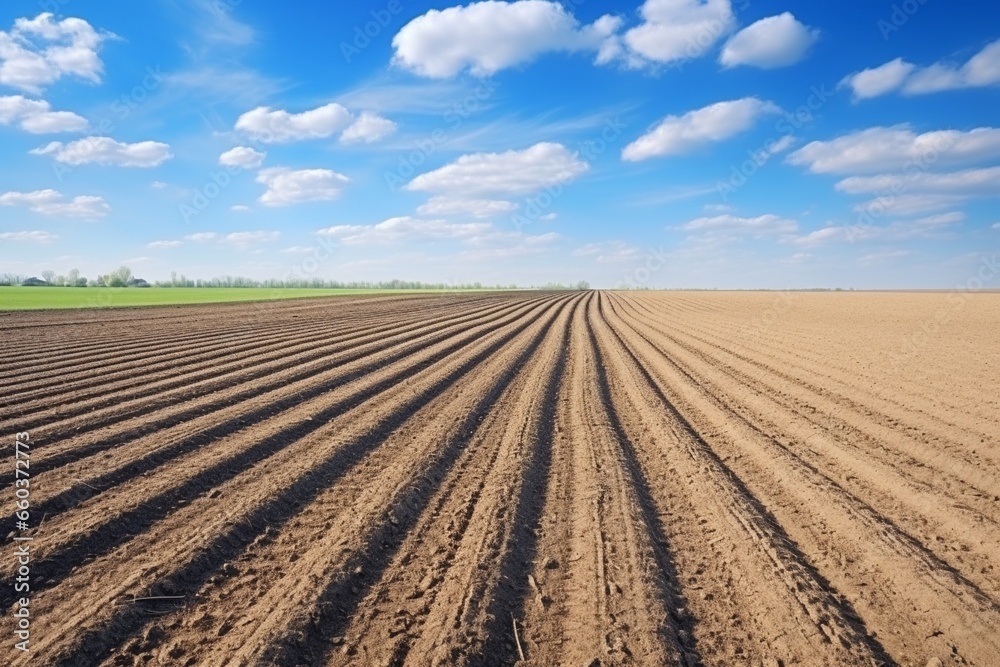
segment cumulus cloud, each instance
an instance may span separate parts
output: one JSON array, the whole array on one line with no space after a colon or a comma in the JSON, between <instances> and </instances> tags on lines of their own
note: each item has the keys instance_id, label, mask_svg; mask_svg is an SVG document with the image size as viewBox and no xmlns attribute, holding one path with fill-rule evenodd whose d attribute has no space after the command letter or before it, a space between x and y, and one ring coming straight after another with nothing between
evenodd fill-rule
<instances>
[{"instance_id":1,"label":"cumulus cloud","mask_svg":"<svg viewBox=\"0 0 1000 667\"><path fill-rule=\"evenodd\" d=\"M404 187L408 190L445 193L459 198L474 197L493 194L510 195L524 195L539 191L547 187L570 182L588 170L590 165L561 144L544 142L523 150L512 150L501 153L480 153L464 155L453 162L435 170L419 175Z\"/></svg>"},{"instance_id":2,"label":"cumulus cloud","mask_svg":"<svg viewBox=\"0 0 1000 667\"><path fill-rule=\"evenodd\" d=\"M877 67L867 69L844 78L839 85L851 87L855 101L856 100L878 97L899 88L915 68L913 64L905 62L900 57Z\"/></svg>"},{"instance_id":3,"label":"cumulus cloud","mask_svg":"<svg viewBox=\"0 0 1000 667\"><path fill-rule=\"evenodd\" d=\"M945 130L916 134L907 124L888 127L875 127L848 134L829 141L814 141L791 153L786 160L791 164L806 167L813 173L868 173L932 165L941 166L975 162L1000 156L1000 129L984 127L967 131Z\"/></svg>"},{"instance_id":4,"label":"cumulus cloud","mask_svg":"<svg viewBox=\"0 0 1000 667\"><path fill-rule=\"evenodd\" d=\"M342 143L373 143L393 134L398 126L392 121L372 113L364 112L345 129L339 138Z\"/></svg>"},{"instance_id":5,"label":"cumulus cloud","mask_svg":"<svg viewBox=\"0 0 1000 667\"><path fill-rule=\"evenodd\" d=\"M223 153L219 156L219 164L225 166L230 166L245 169L252 169L260 167L267 153L257 151L249 147L239 146L231 149Z\"/></svg>"},{"instance_id":6,"label":"cumulus cloud","mask_svg":"<svg viewBox=\"0 0 1000 667\"><path fill-rule=\"evenodd\" d=\"M991 86L1000 83L1000 40L996 40L985 47L961 66L943 61L922 68L898 58L881 66L850 75L840 83L853 89L855 99L871 98L897 91L910 95L918 95L956 89Z\"/></svg>"},{"instance_id":7,"label":"cumulus cloud","mask_svg":"<svg viewBox=\"0 0 1000 667\"><path fill-rule=\"evenodd\" d=\"M52 112L48 102L43 100L32 100L19 95L0 97L0 125L6 125L17 124L21 129L30 133L37 134L85 131L88 127L88 122L83 117L71 112L62 111Z\"/></svg>"},{"instance_id":8,"label":"cumulus cloud","mask_svg":"<svg viewBox=\"0 0 1000 667\"><path fill-rule=\"evenodd\" d=\"M273 207L285 206L310 201L332 200L337 198L343 189L350 181L345 175L326 169L315 169L293 170L286 167L275 167L261 170L258 174L256 181L266 186L266 191L258 200L266 206Z\"/></svg>"},{"instance_id":9,"label":"cumulus cloud","mask_svg":"<svg viewBox=\"0 0 1000 667\"><path fill-rule=\"evenodd\" d=\"M339 132L342 143L374 143L396 132L397 125L392 121L369 112L363 112L356 119L347 108L337 103L331 103L314 109L298 113L262 106L242 114L236 121L235 129L242 132L253 140L268 144L327 138Z\"/></svg>"},{"instance_id":10,"label":"cumulus cloud","mask_svg":"<svg viewBox=\"0 0 1000 667\"><path fill-rule=\"evenodd\" d=\"M417 212L422 215L433 216L461 216L466 215L477 218L487 218L502 214L510 213L517 209L517 204L504 200L474 199L460 199L444 196L437 196L432 198L417 208Z\"/></svg>"},{"instance_id":11,"label":"cumulus cloud","mask_svg":"<svg viewBox=\"0 0 1000 667\"><path fill-rule=\"evenodd\" d=\"M519 0L515 2L490 1L438 10L431 10L407 23L393 38L394 55L393 62L403 68L425 77L444 78L453 76L467 69L475 76L486 76L507 68L527 63L545 53L558 52L593 51L601 61L608 61L615 53L615 34L621 23L620 19L606 15L585 27L559 3L542 0Z\"/></svg>"},{"instance_id":12,"label":"cumulus cloud","mask_svg":"<svg viewBox=\"0 0 1000 667\"><path fill-rule=\"evenodd\" d=\"M119 142L107 137L92 136L64 144L60 142L52 142L43 147L29 151L33 155L51 155L56 161L70 165L96 164L115 166L148 168L157 166L173 157L168 144L151 141L147 141L130 144Z\"/></svg>"},{"instance_id":13,"label":"cumulus cloud","mask_svg":"<svg viewBox=\"0 0 1000 667\"><path fill-rule=\"evenodd\" d=\"M15 20L13 28L8 32L0 31L0 83L37 94L46 86L65 76L74 76L99 84L104 65L97 54L103 42L115 36L109 33L96 31L87 21L77 18L67 18L56 22L52 13L41 13L34 19L20 18Z\"/></svg>"},{"instance_id":14,"label":"cumulus cloud","mask_svg":"<svg viewBox=\"0 0 1000 667\"><path fill-rule=\"evenodd\" d=\"M37 230L31 231L5 232L0 232L0 241L49 243L61 237L45 231Z\"/></svg>"},{"instance_id":15,"label":"cumulus cloud","mask_svg":"<svg viewBox=\"0 0 1000 667\"><path fill-rule=\"evenodd\" d=\"M819 38L819 31L808 27L801 23L788 11L779 15L762 19L741 30L727 41L720 56L720 62L726 66L748 65L763 68L773 68L789 66L802 60L810 47Z\"/></svg>"},{"instance_id":16,"label":"cumulus cloud","mask_svg":"<svg viewBox=\"0 0 1000 667\"><path fill-rule=\"evenodd\" d=\"M152 249L172 249L183 245L183 241L173 240L158 240L146 244L146 247Z\"/></svg>"},{"instance_id":17,"label":"cumulus cloud","mask_svg":"<svg viewBox=\"0 0 1000 667\"><path fill-rule=\"evenodd\" d=\"M640 9L643 20L642 24L627 31L624 36L624 42L630 52L639 58L659 63L668 63L701 57L720 39L731 32L735 26L735 18L732 11L730 0L646 0Z\"/></svg>"},{"instance_id":18,"label":"cumulus cloud","mask_svg":"<svg viewBox=\"0 0 1000 667\"><path fill-rule=\"evenodd\" d=\"M49 189L30 192L8 192L0 195L0 205L25 207L36 213L49 216L77 218L91 220L104 217L111 211L110 207L102 197L96 196L77 196L70 200L66 200L60 191Z\"/></svg>"},{"instance_id":19,"label":"cumulus cloud","mask_svg":"<svg viewBox=\"0 0 1000 667\"><path fill-rule=\"evenodd\" d=\"M622 159L629 161L638 161L655 157L688 153L702 146L724 140L750 129L761 116L780 112L780 108L771 102L752 97L716 103L680 116L669 116L648 133L626 146L622 153Z\"/></svg>"},{"instance_id":20,"label":"cumulus cloud","mask_svg":"<svg viewBox=\"0 0 1000 667\"><path fill-rule=\"evenodd\" d=\"M258 107L241 115L236 122L235 127L256 141L264 143L284 143L301 140L326 138L346 128L351 123L351 115L345 107L335 102L311 110L299 113L290 113L284 110L273 110L267 106Z\"/></svg>"}]
</instances>

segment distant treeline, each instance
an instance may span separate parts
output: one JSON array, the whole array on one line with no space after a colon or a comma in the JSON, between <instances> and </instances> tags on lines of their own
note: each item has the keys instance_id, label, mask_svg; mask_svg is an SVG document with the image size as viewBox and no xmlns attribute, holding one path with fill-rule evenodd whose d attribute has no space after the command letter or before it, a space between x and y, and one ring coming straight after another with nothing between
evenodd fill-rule
<instances>
[{"instance_id":1,"label":"distant treeline","mask_svg":"<svg viewBox=\"0 0 1000 667\"><path fill-rule=\"evenodd\" d=\"M259 280L240 276L224 276L207 279L190 279L172 272L170 280L149 282L134 277L128 267L122 267L115 271L88 281L75 270L69 272L69 277L57 276L51 271L43 272L43 279L7 273L0 274L0 285L61 286L97 287L106 286L137 286L201 288L267 288L274 289L291 288L389 290L496 290L533 289L556 290L589 290L589 283L582 281L572 284L551 283L524 288L514 283L507 284L485 285L479 282L458 284L437 282L410 281L397 279L385 281L346 281L318 278L295 278Z\"/></svg>"}]
</instances>

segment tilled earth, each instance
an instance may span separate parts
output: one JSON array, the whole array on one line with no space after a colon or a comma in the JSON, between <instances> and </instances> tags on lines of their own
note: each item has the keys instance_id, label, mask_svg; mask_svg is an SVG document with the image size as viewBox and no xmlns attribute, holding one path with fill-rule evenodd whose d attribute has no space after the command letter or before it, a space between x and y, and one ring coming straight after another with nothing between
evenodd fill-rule
<instances>
[{"instance_id":1,"label":"tilled earth","mask_svg":"<svg viewBox=\"0 0 1000 667\"><path fill-rule=\"evenodd\" d=\"M14 584L0 587L4 664L61 665L679 665L1000 665L1000 342L1000 294L965 295L960 303L944 294L523 292L436 296L313 299L251 304L0 314L0 403L9 468L0 485L14 526L13 433L31 434L31 654L15 651ZM18 565L8 537L1 579L13 583Z\"/></svg>"}]
</instances>

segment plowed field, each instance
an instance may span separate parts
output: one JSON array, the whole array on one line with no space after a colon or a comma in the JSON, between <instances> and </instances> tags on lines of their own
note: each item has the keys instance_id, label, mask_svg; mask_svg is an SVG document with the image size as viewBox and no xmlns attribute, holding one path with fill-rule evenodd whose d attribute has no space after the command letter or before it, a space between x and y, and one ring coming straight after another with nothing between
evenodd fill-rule
<instances>
[{"instance_id":1,"label":"plowed field","mask_svg":"<svg viewBox=\"0 0 1000 667\"><path fill-rule=\"evenodd\" d=\"M2 565L2 663L13 665L651 665L1000 665L1000 295L970 294L960 303L941 294L531 292L527 293L330 299L144 309L0 314L0 396L7 467L0 481L6 526L14 526L14 432L31 433L30 528L7 537ZM30 654L14 650L17 607L14 535L30 536Z\"/></svg>"}]
</instances>

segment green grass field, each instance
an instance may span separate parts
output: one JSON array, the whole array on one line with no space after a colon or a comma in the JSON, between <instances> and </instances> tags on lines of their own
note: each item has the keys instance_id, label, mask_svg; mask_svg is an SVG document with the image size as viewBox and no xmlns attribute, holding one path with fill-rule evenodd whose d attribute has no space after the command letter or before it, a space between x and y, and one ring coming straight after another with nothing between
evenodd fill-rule
<instances>
[{"instance_id":1,"label":"green grass field","mask_svg":"<svg viewBox=\"0 0 1000 667\"><path fill-rule=\"evenodd\" d=\"M0 311L55 309L97 308L235 302L312 297L357 295L418 293L418 290L313 289L305 288L135 288L96 288L0 286Z\"/></svg>"}]
</instances>

